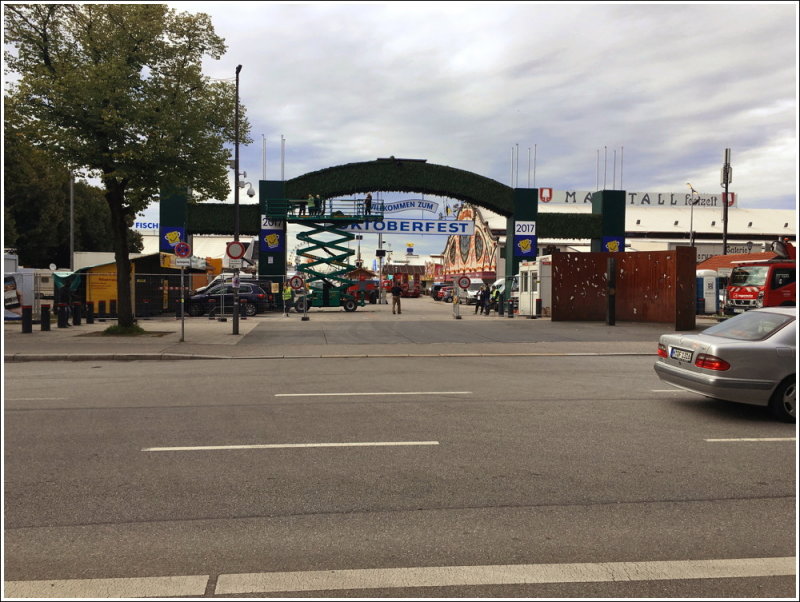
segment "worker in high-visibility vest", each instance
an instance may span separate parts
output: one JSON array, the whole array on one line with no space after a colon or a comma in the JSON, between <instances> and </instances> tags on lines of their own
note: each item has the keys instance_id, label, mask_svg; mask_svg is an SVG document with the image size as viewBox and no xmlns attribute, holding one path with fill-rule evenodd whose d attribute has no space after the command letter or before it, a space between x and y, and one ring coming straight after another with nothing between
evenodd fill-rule
<instances>
[{"instance_id":1,"label":"worker in high-visibility vest","mask_svg":"<svg viewBox=\"0 0 800 602\"><path fill-rule=\"evenodd\" d=\"M287 318L292 305L292 299L293 291L291 286L286 282L283 289L282 294L284 314Z\"/></svg>"}]
</instances>

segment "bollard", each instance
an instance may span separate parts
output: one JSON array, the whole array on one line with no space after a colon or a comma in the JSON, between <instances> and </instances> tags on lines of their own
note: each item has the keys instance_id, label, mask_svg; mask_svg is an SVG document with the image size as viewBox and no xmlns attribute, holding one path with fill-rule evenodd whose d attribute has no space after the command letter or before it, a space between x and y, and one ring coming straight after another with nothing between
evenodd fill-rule
<instances>
[{"instance_id":1,"label":"bollard","mask_svg":"<svg viewBox=\"0 0 800 602\"><path fill-rule=\"evenodd\" d=\"M93 302L87 302L86 305L86 323L89 324L94 324Z\"/></svg>"},{"instance_id":2,"label":"bollard","mask_svg":"<svg viewBox=\"0 0 800 602\"><path fill-rule=\"evenodd\" d=\"M77 326L81 324L82 315L81 314L81 302L74 302L73 305L72 317L73 319L73 325Z\"/></svg>"},{"instance_id":3,"label":"bollard","mask_svg":"<svg viewBox=\"0 0 800 602\"><path fill-rule=\"evenodd\" d=\"M453 296L452 304L453 302L453 313L455 319L462 319L460 312L460 302L459 297L457 294Z\"/></svg>"},{"instance_id":4,"label":"bollard","mask_svg":"<svg viewBox=\"0 0 800 602\"><path fill-rule=\"evenodd\" d=\"M500 295L498 302L498 315L502 317L503 315L504 317L505 302L503 296L504 295Z\"/></svg>"},{"instance_id":5,"label":"bollard","mask_svg":"<svg viewBox=\"0 0 800 602\"><path fill-rule=\"evenodd\" d=\"M69 326L68 321L68 305L65 303L59 303L57 310L57 328L66 328Z\"/></svg>"},{"instance_id":6,"label":"bollard","mask_svg":"<svg viewBox=\"0 0 800 602\"><path fill-rule=\"evenodd\" d=\"M507 306L508 315L509 319L514 317L514 303L512 298L508 302L508 308Z\"/></svg>"},{"instance_id":7,"label":"bollard","mask_svg":"<svg viewBox=\"0 0 800 602\"><path fill-rule=\"evenodd\" d=\"M22 328L22 333L32 333L32 306L23 305L21 308L22 310L21 318Z\"/></svg>"},{"instance_id":8,"label":"bollard","mask_svg":"<svg viewBox=\"0 0 800 602\"><path fill-rule=\"evenodd\" d=\"M106 302L103 300L98 302L98 317L103 318L107 317L106 314Z\"/></svg>"},{"instance_id":9,"label":"bollard","mask_svg":"<svg viewBox=\"0 0 800 602\"><path fill-rule=\"evenodd\" d=\"M51 305L41 305L40 316L40 327L41 331L50 331L51 309Z\"/></svg>"}]
</instances>

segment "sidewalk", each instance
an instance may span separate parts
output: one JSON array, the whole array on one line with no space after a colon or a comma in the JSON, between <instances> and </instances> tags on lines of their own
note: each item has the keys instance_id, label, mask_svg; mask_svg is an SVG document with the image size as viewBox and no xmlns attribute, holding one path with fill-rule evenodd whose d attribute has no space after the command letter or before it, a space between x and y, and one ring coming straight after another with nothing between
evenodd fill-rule
<instances>
[{"instance_id":1,"label":"sidewalk","mask_svg":"<svg viewBox=\"0 0 800 602\"><path fill-rule=\"evenodd\" d=\"M49 331L41 331L39 324L33 324L33 333L22 333L19 321L4 323L3 350L5 362L40 361L78 361L212 359L283 359L317 357L349 357L353 358L426 356L435 357L466 356L615 355L654 355L659 334L670 332L669 325L624 323L613 326L595 322L552 322L548 320L474 315L471 309L462 313L462 319L455 320L448 306L421 299L405 305L402 316L392 316L389 306L366 306L351 314L335 309L311 311L306 322L296 312L287 318L278 312L239 320L239 335L234 335L232 318L222 321L199 317L185 319L182 336L181 320L171 316L141 319L138 323L148 334L137 336L109 336L102 333L117 322L110 319L58 329L54 323ZM711 318L697 317L698 331L717 322Z\"/></svg>"}]
</instances>

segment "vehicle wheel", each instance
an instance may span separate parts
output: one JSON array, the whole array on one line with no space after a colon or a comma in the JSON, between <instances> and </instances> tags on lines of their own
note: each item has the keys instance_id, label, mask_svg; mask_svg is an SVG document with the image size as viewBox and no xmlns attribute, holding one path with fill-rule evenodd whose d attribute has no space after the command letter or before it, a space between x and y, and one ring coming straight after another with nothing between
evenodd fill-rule
<instances>
[{"instance_id":1,"label":"vehicle wheel","mask_svg":"<svg viewBox=\"0 0 800 602\"><path fill-rule=\"evenodd\" d=\"M774 392L769 403L769 409L773 416L778 419L785 422L796 422L796 385L795 376L792 375L781 383Z\"/></svg>"},{"instance_id":2,"label":"vehicle wheel","mask_svg":"<svg viewBox=\"0 0 800 602\"><path fill-rule=\"evenodd\" d=\"M249 317L255 316L257 312L257 309L255 304L251 303L245 303L244 305L243 303L244 314Z\"/></svg>"},{"instance_id":3,"label":"vehicle wheel","mask_svg":"<svg viewBox=\"0 0 800 602\"><path fill-rule=\"evenodd\" d=\"M356 311L357 307L357 303L353 300L351 299L347 299L349 300L344 301L342 305L345 311L349 312L353 312Z\"/></svg>"},{"instance_id":4,"label":"vehicle wheel","mask_svg":"<svg viewBox=\"0 0 800 602\"><path fill-rule=\"evenodd\" d=\"M295 302L295 309L297 313L305 313L306 309L306 301L303 299L301 299Z\"/></svg>"},{"instance_id":5,"label":"vehicle wheel","mask_svg":"<svg viewBox=\"0 0 800 602\"><path fill-rule=\"evenodd\" d=\"M186 311L187 311L188 315L195 317L201 316L205 313L203 307L197 304L189 304Z\"/></svg>"}]
</instances>

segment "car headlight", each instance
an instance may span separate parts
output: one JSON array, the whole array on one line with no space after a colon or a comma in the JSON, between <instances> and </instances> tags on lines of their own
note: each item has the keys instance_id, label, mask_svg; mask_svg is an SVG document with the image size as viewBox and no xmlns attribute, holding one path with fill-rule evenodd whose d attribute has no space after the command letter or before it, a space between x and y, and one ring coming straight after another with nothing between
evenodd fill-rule
<instances>
[{"instance_id":1,"label":"car headlight","mask_svg":"<svg viewBox=\"0 0 800 602\"><path fill-rule=\"evenodd\" d=\"M755 304L756 308L760 308L763 307L764 299L764 293L765 292L761 291L758 296L755 302Z\"/></svg>"}]
</instances>

